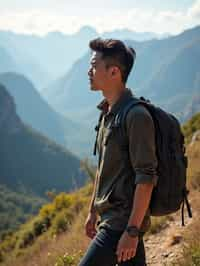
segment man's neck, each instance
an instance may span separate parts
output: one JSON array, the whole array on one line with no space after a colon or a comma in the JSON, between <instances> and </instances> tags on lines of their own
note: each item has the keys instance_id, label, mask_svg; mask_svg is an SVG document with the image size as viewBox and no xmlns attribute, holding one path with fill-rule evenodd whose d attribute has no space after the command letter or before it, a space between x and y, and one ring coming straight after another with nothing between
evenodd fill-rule
<instances>
[{"instance_id":1,"label":"man's neck","mask_svg":"<svg viewBox=\"0 0 200 266\"><path fill-rule=\"evenodd\" d=\"M121 96L126 90L126 86L124 85L123 85L118 88L114 88L112 91L112 89L104 91L103 90L103 94L107 101L109 105L108 111L109 109L109 112L112 107L118 100Z\"/></svg>"}]
</instances>

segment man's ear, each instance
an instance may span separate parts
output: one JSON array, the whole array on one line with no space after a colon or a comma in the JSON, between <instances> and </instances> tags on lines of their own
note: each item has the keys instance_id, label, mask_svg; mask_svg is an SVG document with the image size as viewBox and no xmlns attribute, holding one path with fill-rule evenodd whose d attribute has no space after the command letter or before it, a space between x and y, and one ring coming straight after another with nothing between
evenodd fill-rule
<instances>
[{"instance_id":1,"label":"man's ear","mask_svg":"<svg viewBox=\"0 0 200 266\"><path fill-rule=\"evenodd\" d=\"M120 70L115 66L113 66L111 72L112 77L113 76L117 74L116 73Z\"/></svg>"}]
</instances>

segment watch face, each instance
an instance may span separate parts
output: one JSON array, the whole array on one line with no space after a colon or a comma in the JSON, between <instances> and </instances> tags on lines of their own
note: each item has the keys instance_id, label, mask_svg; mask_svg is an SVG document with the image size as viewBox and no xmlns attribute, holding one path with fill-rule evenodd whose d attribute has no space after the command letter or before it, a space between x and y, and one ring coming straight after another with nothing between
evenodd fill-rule
<instances>
[{"instance_id":1,"label":"watch face","mask_svg":"<svg viewBox=\"0 0 200 266\"><path fill-rule=\"evenodd\" d=\"M125 230L127 231L129 235L133 237L138 236L139 232L137 228L133 227L130 227Z\"/></svg>"}]
</instances>

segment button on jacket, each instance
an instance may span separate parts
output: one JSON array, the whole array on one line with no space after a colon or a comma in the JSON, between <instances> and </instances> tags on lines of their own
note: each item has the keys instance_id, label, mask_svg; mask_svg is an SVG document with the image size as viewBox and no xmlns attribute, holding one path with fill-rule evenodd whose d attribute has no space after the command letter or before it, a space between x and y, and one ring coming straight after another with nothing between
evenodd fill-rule
<instances>
[{"instance_id":1,"label":"button on jacket","mask_svg":"<svg viewBox=\"0 0 200 266\"><path fill-rule=\"evenodd\" d=\"M119 132L111 132L110 126L115 116L121 108L125 107L129 100L133 95L130 89L126 88L126 89L116 103L112 107L110 111L108 111L108 103L105 98L97 107L104 113L100 124L97 141L97 148L99 157L98 164L98 177L94 203L94 207L101 218L98 223L98 227L103 225L109 227L114 230L124 230L128 222L132 209L135 189L137 184L148 183L153 183L155 186L157 182L157 171L156 173L157 163L155 141L155 132L154 123L148 110L143 105L136 105L131 108L126 117L126 130L128 138L128 147L126 151L126 157L122 151L119 139ZM140 230L144 232L148 230L150 226L150 219L149 210L148 208L143 221Z\"/></svg>"}]
</instances>

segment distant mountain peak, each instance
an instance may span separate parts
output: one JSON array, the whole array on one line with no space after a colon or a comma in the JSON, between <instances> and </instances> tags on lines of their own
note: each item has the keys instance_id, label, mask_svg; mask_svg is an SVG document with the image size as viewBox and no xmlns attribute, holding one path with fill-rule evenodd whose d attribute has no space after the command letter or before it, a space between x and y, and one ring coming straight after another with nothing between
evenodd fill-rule
<instances>
[{"instance_id":1,"label":"distant mountain peak","mask_svg":"<svg viewBox=\"0 0 200 266\"><path fill-rule=\"evenodd\" d=\"M81 34L86 35L98 35L98 33L94 27L88 25L84 25L86 26L81 27L77 33L78 34L80 34L83 35Z\"/></svg>"},{"instance_id":2,"label":"distant mountain peak","mask_svg":"<svg viewBox=\"0 0 200 266\"><path fill-rule=\"evenodd\" d=\"M64 32L58 31L50 31L52 32L48 32L46 36L49 38L61 38L61 39L66 37L66 34L62 33Z\"/></svg>"}]
</instances>

